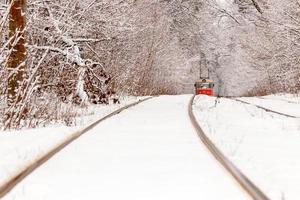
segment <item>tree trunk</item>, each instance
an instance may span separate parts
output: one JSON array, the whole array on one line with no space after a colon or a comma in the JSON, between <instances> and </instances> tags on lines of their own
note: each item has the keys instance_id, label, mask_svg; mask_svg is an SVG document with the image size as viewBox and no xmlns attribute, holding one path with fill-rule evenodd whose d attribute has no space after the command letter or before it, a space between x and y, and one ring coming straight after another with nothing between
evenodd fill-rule
<instances>
[{"instance_id":1,"label":"tree trunk","mask_svg":"<svg viewBox=\"0 0 300 200\"><path fill-rule=\"evenodd\" d=\"M13 39L9 46L10 52L9 58L7 64L7 68L11 76L8 79L8 105L11 105L19 101L20 99L17 94L20 88L21 83L24 78L24 74L26 63L26 58L25 39L24 35L26 19L25 18L26 0L10 0L12 4L9 15L9 37Z\"/></svg>"}]
</instances>

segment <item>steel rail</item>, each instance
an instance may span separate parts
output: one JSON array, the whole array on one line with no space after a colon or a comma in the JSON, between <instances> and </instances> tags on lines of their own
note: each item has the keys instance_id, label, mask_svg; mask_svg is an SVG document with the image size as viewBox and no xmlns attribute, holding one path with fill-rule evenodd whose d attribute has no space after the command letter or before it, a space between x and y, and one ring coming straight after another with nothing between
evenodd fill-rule
<instances>
[{"instance_id":1,"label":"steel rail","mask_svg":"<svg viewBox=\"0 0 300 200\"><path fill-rule=\"evenodd\" d=\"M254 106L258 108L267 111L265 112L269 112L283 116L291 118L300 118L300 117L299 117L292 115L287 114L272 110L256 104L247 102L248 101L244 101L240 99L234 98L228 98L235 101L240 102L245 104Z\"/></svg>"},{"instance_id":2,"label":"steel rail","mask_svg":"<svg viewBox=\"0 0 300 200\"><path fill-rule=\"evenodd\" d=\"M292 104L300 104L300 102L292 101L286 99L272 98L261 97L257 97L257 98L266 100L270 100L281 101Z\"/></svg>"},{"instance_id":3,"label":"steel rail","mask_svg":"<svg viewBox=\"0 0 300 200\"><path fill-rule=\"evenodd\" d=\"M191 122L195 129L199 137L204 144L211 153L219 162L233 177L242 188L255 200L270 200L261 190L234 165L214 144L204 132L197 121L195 116L193 112L193 103L195 98L195 94L191 99L189 105L189 116L191 120Z\"/></svg>"},{"instance_id":4,"label":"steel rail","mask_svg":"<svg viewBox=\"0 0 300 200\"><path fill-rule=\"evenodd\" d=\"M84 128L83 129L76 132L62 142L58 144L47 152L36 159L31 163L30 163L21 170L16 174L4 183L5 184L0 185L0 199L4 197L6 195L19 183L25 178L42 165L63 149L81 136L86 133L105 120L114 116L129 108L137 105L148 100L152 99L154 97L149 97L144 99L143 99L125 106L105 116L93 123Z\"/></svg>"}]
</instances>

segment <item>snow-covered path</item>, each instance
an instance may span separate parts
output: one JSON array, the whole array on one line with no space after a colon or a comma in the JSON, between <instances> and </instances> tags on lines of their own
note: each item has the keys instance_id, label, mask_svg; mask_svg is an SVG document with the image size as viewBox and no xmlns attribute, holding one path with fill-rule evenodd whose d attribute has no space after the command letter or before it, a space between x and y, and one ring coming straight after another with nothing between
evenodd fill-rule
<instances>
[{"instance_id":1,"label":"snow-covered path","mask_svg":"<svg viewBox=\"0 0 300 200\"><path fill-rule=\"evenodd\" d=\"M187 109L190 95L181 96L163 96L141 104L124 112L117 116L105 121L63 150L29 176L7 195L3 200L11 200L15 199L22 200L64 200L103 199L108 200L115 199L142 200L146 199L157 200L195 199L212 200L220 199L229 200L237 200L250 199L247 195L209 153L198 138L189 120Z\"/></svg>"}]
</instances>

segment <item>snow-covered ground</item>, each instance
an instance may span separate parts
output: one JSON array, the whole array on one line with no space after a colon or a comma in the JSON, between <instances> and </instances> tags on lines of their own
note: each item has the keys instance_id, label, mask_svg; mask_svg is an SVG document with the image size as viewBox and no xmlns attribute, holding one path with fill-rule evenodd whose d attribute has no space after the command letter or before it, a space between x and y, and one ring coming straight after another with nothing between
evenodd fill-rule
<instances>
[{"instance_id":1,"label":"snow-covered ground","mask_svg":"<svg viewBox=\"0 0 300 200\"><path fill-rule=\"evenodd\" d=\"M279 100L283 101L287 101L289 103L299 103L300 105L300 95L298 94L299 95L291 94L277 94L275 95L271 95L260 97L258 98L268 99Z\"/></svg>"},{"instance_id":2,"label":"snow-covered ground","mask_svg":"<svg viewBox=\"0 0 300 200\"><path fill-rule=\"evenodd\" d=\"M164 96L145 102L102 123L63 150L34 172L22 182L7 196L2 200L38 200L93 199L102 198L107 200L112 199L171 199L240 200L249 198L236 183L210 155L198 138L189 121L187 110L188 103L191 95L181 96ZM233 163L273 200L298 200L300 179L300 160L300 119L294 119L267 112L252 105L245 104L229 99L204 96L197 96L195 101L194 110L196 116L205 132ZM77 127L57 126L39 129L0 133L0 184L17 171L46 151L81 127L122 106L122 105L91 107L81 113L86 116L76 119ZM242 98L242 100L292 115L298 115L300 98L288 95L273 95L264 97ZM128 99L122 103L127 104L137 99Z\"/></svg>"},{"instance_id":3,"label":"snow-covered ground","mask_svg":"<svg viewBox=\"0 0 300 200\"><path fill-rule=\"evenodd\" d=\"M260 97L254 98L247 98L249 97L238 98L240 99L249 103L250 103L264 107L272 110L290 115L300 118L300 97L289 95L271 95L269 96Z\"/></svg>"},{"instance_id":4,"label":"snow-covered ground","mask_svg":"<svg viewBox=\"0 0 300 200\"><path fill-rule=\"evenodd\" d=\"M229 99L221 98L216 102L214 97L198 96L194 107L199 122L206 133L221 150L252 180L273 200L299 200L300 168L300 134L300 119L294 119L267 112L254 106L241 103ZM299 98L286 95L284 97L282 96L269 96L261 98L242 98L242 99L277 111L300 116L300 109ZM288 101L293 101L296 103L286 102Z\"/></svg>"},{"instance_id":5,"label":"snow-covered ground","mask_svg":"<svg viewBox=\"0 0 300 200\"><path fill-rule=\"evenodd\" d=\"M100 118L109 113L123 106L133 102L137 101L142 98L132 97L121 98L121 103L107 106L104 105L92 106L86 108L78 111L83 117L76 119L77 126L69 127L61 125L52 125L46 128L31 129L18 131L0 131L0 186L11 177L11 176L30 164L37 158L45 154L48 150L52 148L65 139L75 133L75 131L80 129L95 121Z\"/></svg>"},{"instance_id":6,"label":"snow-covered ground","mask_svg":"<svg viewBox=\"0 0 300 200\"><path fill-rule=\"evenodd\" d=\"M132 200L179 200L186 199L191 200L195 199L212 200L237 200L250 199L247 195L225 170L215 160L201 143L190 122L187 110L191 94L181 96L162 96L143 103L103 122L79 139L75 141L39 168L16 187L2 200L49 200L66 200L70 199L74 200L93 199L117 200L121 199Z\"/></svg>"}]
</instances>

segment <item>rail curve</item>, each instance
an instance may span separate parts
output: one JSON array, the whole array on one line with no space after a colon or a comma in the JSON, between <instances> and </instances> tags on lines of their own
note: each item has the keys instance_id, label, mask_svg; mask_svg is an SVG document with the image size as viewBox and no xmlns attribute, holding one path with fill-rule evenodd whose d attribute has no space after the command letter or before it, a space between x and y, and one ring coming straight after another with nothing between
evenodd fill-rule
<instances>
[{"instance_id":1,"label":"rail curve","mask_svg":"<svg viewBox=\"0 0 300 200\"><path fill-rule=\"evenodd\" d=\"M0 199L2 198L10 192L14 187L35 170L46 162L63 149L81 136L86 133L100 123L114 116L127 109L137 105L141 103L151 99L155 97L149 97L144 99L143 99L125 106L103 117L95 122L80 130L71 136L65 139L65 140L54 147L46 153L37 158L34 162L30 163L8 180L1 185L0 186Z\"/></svg>"},{"instance_id":2,"label":"rail curve","mask_svg":"<svg viewBox=\"0 0 300 200\"><path fill-rule=\"evenodd\" d=\"M199 137L204 144L211 153L219 162L233 177L244 190L255 200L270 200L261 190L234 165L214 144L206 135L202 129L197 121L195 116L193 112L193 105L195 97L195 94L191 99L189 105L189 116L191 120L191 122L197 133Z\"/></svg>"}]
</instances>

